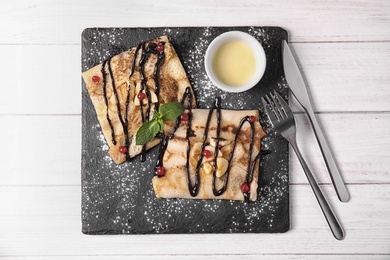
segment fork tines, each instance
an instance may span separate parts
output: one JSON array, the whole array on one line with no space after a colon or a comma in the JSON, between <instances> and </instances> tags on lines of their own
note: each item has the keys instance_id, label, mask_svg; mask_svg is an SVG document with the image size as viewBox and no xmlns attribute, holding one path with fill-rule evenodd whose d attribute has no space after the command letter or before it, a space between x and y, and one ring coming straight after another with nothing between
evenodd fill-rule
<instances>
[{"instance_id":1,"label":"fork tines","mask_svg":"<svg viewBox=\"0 0 390 260\"><path fill-rule=\"evenodd\" d=\"M277 120L280 121L287 118L292 116L292 114L291 110L286 102L275 90L273 93L268 94L261 98L264 107L271 121Z\"/></svg>"}]
</instances>

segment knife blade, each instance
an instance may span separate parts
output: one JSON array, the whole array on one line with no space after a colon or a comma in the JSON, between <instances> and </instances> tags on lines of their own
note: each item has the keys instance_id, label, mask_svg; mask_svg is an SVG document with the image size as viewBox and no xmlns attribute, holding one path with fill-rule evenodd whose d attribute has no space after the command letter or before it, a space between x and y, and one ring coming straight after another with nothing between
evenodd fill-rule
<instances>
[{"instance_id":1,"label":"knife blade","mask_svg":"<svg viewBox=\"0 0 390 260\"><path fill-rule=\"evenodd\" d=\"M334 159L333 155L327 142L313 110L308 91L300 71L296 62L286 41L283 41L283 64L285 76L287 82L291 92L302 107L308 116L314 131L318 143L331 178L334 187L340 201L345 202L349 200L350 196Z\"/></svg>"}]
</instances>

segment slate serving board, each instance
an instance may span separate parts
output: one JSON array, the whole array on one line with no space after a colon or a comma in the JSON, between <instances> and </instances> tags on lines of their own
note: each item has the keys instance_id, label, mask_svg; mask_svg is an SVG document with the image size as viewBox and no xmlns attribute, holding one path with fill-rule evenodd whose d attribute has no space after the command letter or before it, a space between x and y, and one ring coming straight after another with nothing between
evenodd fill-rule
<instances>
[{"instance_id":1,"label":"slate serving board","mask_svg":"<svg viewBox=\"0 0 390 260\"><path fill-rule=\"evenodd\" d=\"M222 98L222 108L227 109L259 109L262 117L262 124L267 133L262 142L262 150L271 150L270 154L263 156L259 180L258 201L246 203L239 201L168 199L156 199L151 182L158 146L149 151L146 162L141 163L138 158L117 166L108 155L108 148L97 119L95 111L83 81L82 83L82 165L81 169L82 187L82 232L86 234L136 234L159 233L265 233L286 232L289 228L289 206L288 143L270 129L262 108L260 98L274 89L287 98L287 86L283 73L281 52L282 40L287 40L287 32L280 27L177 27L173 28L88 28L82 32L82 72L89 69L110 57L137 45L141 42L163 35L169 36L184 66L195 92L198 108L210 108L218 95ZM265 50L267 61L265 74L256 87L243 93L227 93L216 88L209 80L205 72L203 61L206 50L210 42L221 33L233 30L244 31L257 38Z\"/></svg>"}]
</instances>

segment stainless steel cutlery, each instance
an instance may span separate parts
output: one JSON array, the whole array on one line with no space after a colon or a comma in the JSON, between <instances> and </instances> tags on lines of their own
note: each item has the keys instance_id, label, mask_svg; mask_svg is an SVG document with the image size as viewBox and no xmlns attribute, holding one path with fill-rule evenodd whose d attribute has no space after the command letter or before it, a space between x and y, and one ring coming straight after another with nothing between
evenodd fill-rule
<instances>
[{"instance_id":1,"label":"stainless steel cutlery","mask_svg":"<svg viewBox=\"0 0 390 260\"><path fill-rule=\"evenodd\" d=\"M324 196L305 161L300 151L296 141L296 134L295 119L290 107L288 105L280 95L275 92L262 98L263 106L275 130L281 134L292 146L303 168L307 178L326 219L334 237L340 240L344 238L344 233L343 229Z\"/></svg>"}]
</instances>

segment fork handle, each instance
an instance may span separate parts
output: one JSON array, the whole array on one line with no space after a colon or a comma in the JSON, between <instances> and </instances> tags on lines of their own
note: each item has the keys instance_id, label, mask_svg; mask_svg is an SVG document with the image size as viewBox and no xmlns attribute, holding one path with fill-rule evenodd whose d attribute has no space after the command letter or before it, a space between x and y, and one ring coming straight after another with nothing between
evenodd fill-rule
<instances>
[{"instance_id":1,"label":"fork handle","mask_svg":"<svg viewBox=\"0 0 390 260\"><path fill-rule=\"evenodd\" d=\"M316 138L319 145L329 172L335 189L338 196L339 200L343 202L347 202L350 198L349 193L339 171L327 142L320 127L315 115L312 110L306 110L309 117L311 123L313 127Z\"/></svg>"},{"instance_id":2,"label":"fork handle","mask_svg":"<svg viewBox=\"0 0 390 260\"><path fill-rule=\"evenodd\" d=\"M313 176L302 155L299 150L299 149L295 140L291 140L290 142L303 168L310 185L314 193L324 215L333 234L336 239L341 240L344 238L344 231L342 227L327 201Z\"/></svg>"}]
</instances>

